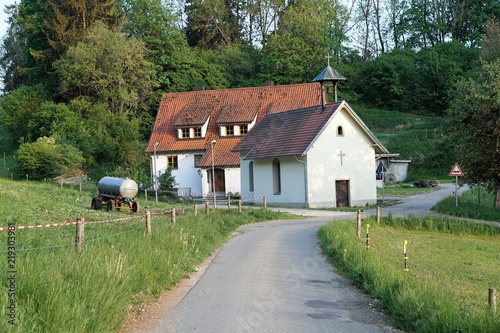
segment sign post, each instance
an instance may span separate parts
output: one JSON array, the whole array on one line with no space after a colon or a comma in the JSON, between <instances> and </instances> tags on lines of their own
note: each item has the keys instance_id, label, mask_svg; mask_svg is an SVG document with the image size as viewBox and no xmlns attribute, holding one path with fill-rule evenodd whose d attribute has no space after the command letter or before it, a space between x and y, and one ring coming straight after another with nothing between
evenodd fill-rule
<instances>
[{"instance_id":1,"label":"sign post","mask_svg":"<svg viewBox=\"0 0 500 333\"><path fill-rule=\"evenodd\" d=\"M455 176L455 195L456 207L458 207L458 177L460 176L464 176L464 174L459 165L457 164L459 163L455 163L455 164L452 168L449 174L449 176Z\"/></svg>"}]
</instances>

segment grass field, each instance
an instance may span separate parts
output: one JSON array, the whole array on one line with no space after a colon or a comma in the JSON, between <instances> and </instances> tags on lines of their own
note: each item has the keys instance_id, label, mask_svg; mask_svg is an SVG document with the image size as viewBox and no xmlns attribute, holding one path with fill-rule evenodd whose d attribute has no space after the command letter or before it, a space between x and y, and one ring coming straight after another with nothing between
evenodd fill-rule
<instances>
[{"instance_id":1,"label":"grass field","mask_svg":"<svg viewBox=\"0 0 500 333\"><path fill-rule=\"evenodd\" d=\"M500 209L495 209L493 206L494 198L494 194L488 191L484 188L478 189L480 188L475 187L463 193L458 199L458 207L454 197L448 198L438 203L433 209L438 212L443 213L448 215L486 220L500 222Z\"/></svg>"},{"instance_id":2,"label":"grass field","mask_svg":"<svg viewBox=\"0 0 500 333\"><path fill-rule=\"evenodd\" d=\"M388 149L392 153L399 153L402 159L411 159L408 171L408 182L431 179L444 180L449 178L448 174L450 169L456 161L451 148L447 146L447 142L443 135L443 131L444 119L437 117L432 117L399 112L368 108L357 105L352 106L356 112L378 138Z\"/></svg>"},{"instance_id":3,"label":"grass field","mask_svg":"<svg viewBox=\"0 0 500 333\"><path fill-rule=\"evenodd\" d=\"M380 301L381 306L387 310L396 325L408 332L498 332L500 327L500 316L492 313L488 305L488 288L500 288L500 228L496 226L446 219L430 218L395 218L390 216L382 219L380 226L371 218L364 221L362 236L359 240L355 234L352 221L333 222L321 228L319 235L324 252L332 259L337 270L351 279L372 296ZM404 271L404 240L407 240L407 265L408 271ZM365 247L367 223L369 226L369 248Z\"/></svg>"},{"instance_id":4,"label":"grass field","mask_svg":"<svg viewBox=\"0 0 500 333\"><path fill-rule=\"evenodd\" d=\"M17 230L9 235L7 231L0 231L0 293L5 296L0 297L0 332L76 332L116 332L129 311L139 311L141 302L152 300L195 269L198 264L228 239L233 231L242 224L283 218L297 218L292 215L255 208L243 210L243 214L238 214L236 209L212 209L210 215L205 215L203 209L195 217L191 205L174 202L141 201L142 210L167 211L174 207L186 214L177 216L177 222L172 225L169 215L152 215L152 234L147 234L142 213L130 220L94 224L90 222L105 221L131 217L128 211L105 212L105 208L95 211L90 208L90 200L96 193L94 188L86 188L80 192L78 187L60 187L56 184L19 181L0 180L0 196L4 203L0 208L1 227L11 223L20 226L74 221L78 218L85 218L84 251L78 255L75 250L75 226L67 226ZM10 324L11 302L13 300L15 325Z\"/></svg>"}]
</instances>

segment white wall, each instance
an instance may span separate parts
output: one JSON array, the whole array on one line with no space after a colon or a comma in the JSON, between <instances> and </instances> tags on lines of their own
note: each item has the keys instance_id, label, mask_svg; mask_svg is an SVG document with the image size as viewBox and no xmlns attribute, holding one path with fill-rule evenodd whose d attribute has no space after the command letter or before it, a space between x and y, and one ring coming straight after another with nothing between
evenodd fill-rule
<instances>
[{"instance_id":1,"label":"white wall","mask_svg":"<svg viewBox=\"0 0 500 333\"><path fill-rule=\"evenodd\" d=\"M172 174L175 178L177 184L176 188L191 188L191 192L192 196L206 196L210 191L210 185L208 182L208 175L207 171L194 166L194 157L195 153L189 152L191 153L178 154L178 169L173 169ZM234 193L237 192L241 192L240 183L240 168L231 168L229 169L225 169L225 181L226 193L230 191ZM156 169L157 167L157 175L160 175L166 171L167 165L167 156L175 156L173 155L161 155L157 154ZM154 170L154 156L151 154L151 170ZM197 170L201 170L201 177ZM204 152L196 152L196 154L201 154Z\"/></svg>"},{"instance_id":2,"label":"white wall","mask_svg":"<svg viewBox=\"0 0 500 333\"><path fill-rule=\"evenodd\" d=\"M198 196L202 194L202 178L198 173L199 168L194 166L194 153L177 154L178 162L178 169L172 169L172 174L175 178L176 183L178 183L175 188L191 188L191 192L193 196ZM161 175L166 171L167 165L167 156L175 156L173 155L157 155L157 159L156 163L157 171L157 175ZM152 161L154 160L153 154L151 157ZM203 153L200 152L196 154Z\"/></svg>"},{"instance_id":3,"label":"white wall","mask_svg":"<svg viewBox=\"0 0 500 333\"><path fill-rule=\"evenodd\" d=\"M328 125L309 151L307 155L307 163L309 179L308 185L309 203L310 208L325 207L336 207L336 188L335 181L340 180L349 180L350 190L349 188L350 206L362 206L376 203L376 184L374 162L375 158L375 152L370 139L357 125L344 109L333 117ZM344 136L337 136L337 128L340 124L343 128ZM340 150L344 154L341 166Z\"/></svg>"},{"instance_id":4,"label":"white wall","mask_svg":"<svg viewBox=\"0 0 500 333\"><path fill-rule=\"evenodd\" d=\"M241 170L241 184L243 200L250 200L257 197L254 201L261 202L263 196L266 196L267 203L272 205L305 206L305 197L304 190L305 186L304 179L304 168L303 164L298 162L293 158L278 158L280 162L281 176L281 194L274 194L273 187L273 170L272 163L274 159L261 159L253 160L254 166L254 192L249 192L249 165L250 161L245 160L241 160L240 166ZM244 151L241 156L245 155Z\"/></svg>"}]
</instances>

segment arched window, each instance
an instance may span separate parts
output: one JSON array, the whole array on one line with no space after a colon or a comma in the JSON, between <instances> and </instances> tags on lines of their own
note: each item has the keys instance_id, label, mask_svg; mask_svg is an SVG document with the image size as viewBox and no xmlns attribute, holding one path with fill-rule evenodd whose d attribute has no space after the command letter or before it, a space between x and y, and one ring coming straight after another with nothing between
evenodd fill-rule
<instances>
[{"instance_id":1,"label":"arched window","mask_svg":"<svg viewBox=\"0 0 500 333\"><path fill-rule=\"evenodd\" d=\"M342 126L338 126L337 129L337 136L344 136L343 128Z\"/></svg>"},{"instance_id":2,"label":"arched window","mask_svg":"<svg viewBox=\"0 0 500 333\"><path fill-rule=\"evenodd\" d=\"M249 191L252 192L254 191L254 165L252 160L249 164Z\"/></svg>"},{"instance_id":3,"label":"arched window","mask_svg":"<svg viewBox=\"0 0 500 333\"><path fill-rule=\"evenodd\" d=\"M273 175L273 192L276 196L276 194L281 194L281 177L280 164L279 159L275 158L272 163Z\"/></svg>"}]
</instances>

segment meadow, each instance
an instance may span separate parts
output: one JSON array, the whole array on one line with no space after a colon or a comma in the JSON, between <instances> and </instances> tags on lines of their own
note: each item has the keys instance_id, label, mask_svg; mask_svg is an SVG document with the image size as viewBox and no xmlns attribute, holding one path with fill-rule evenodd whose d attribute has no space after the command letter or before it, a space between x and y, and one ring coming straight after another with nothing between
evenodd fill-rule
<instances>
[{"instance_id":1,"label":"meadow","mask_svg":"<svg viewBox=\"0 0 500 333\"><path fill-rule=\"evenodd\" d=\"M433 208L434 211L445 214L459 217L470 218L500 222L500 209L493 208L494 197L494 193L488 191L483 187L475 187L468 190L458 197L458 206L454 197L447 198L437 204Z\"/></svg>"},{"instance_id":2,"label":"meadow","mask_svg":"<svg viewBox=\"0 0 500 333\"><path fill-rule=\"evenodd\" d=\"M448 181L450 177L448 175L450 169L456 161L456 156L454 156L443 133L444 119L439 117L434 117L365 107L361 105L354 105L353 108L360 117L391 153L399 153L402 159L411 159L408 170L408 182L435 179L442 181Z\"/></svg>"},{"instance_id":3,"label":"meadow","mask_svg":"<svg viewBox=\"0 0 500 333\"><path fill-rule=\"evenodd\" d=\"M25 181L0 180L0 197L4 204L0 206L1 228L11 223L20 226L76 221L77 217L85 219L84 249L80 255L75 252L75 225L34 229L18 229L10 237L7 231L0 231L0 282L1 294L9 296L0 298L0 332L114 332L121 327L123 321L131 311L140 312L144 302L153 300L195 269L197 265L224 243L236 228L242 224L281 218L295 218L290 215L257 208L243 210L242 214L238 214L237 209L212 209L209 215L205 215L203 209L194 217L192 204L162 200L158 202L139 198L143 211L164 212L173 208L185 214L177 216L176 223L172 225L170 215L153 215L151 222L152 234L147 234L143 214L131 215L130 211L116 211L110 214L103 208L95 211L90 208L91 198L97 193L95 187L84 187L81 192L78 186L66 186L62 188L56 184ZM10 324L11 300L15 306L14 325ZM92 224L121 218L129 220Z\"/></svg>"},{"instance_id":4,"label":"meadow","mask_svg":"<svg viewBox=\"0 0 500 333\"><path fill-rule=\"evenodd\" d=\"M372 216L363 222L361 239L357 237L354 229L355 221L335 221L321 228L318 233L323 251L332 261L337 271L348 277L379 302L380 306L390 315L395 326L407 332L498 332L500 328L500 315L489 308L488 297L490 288L500 289L500 227L488 224L433 217L415 217L397 218L390 216L382 218L380 226ZM366 248L366 233L368 229L369 240ZM406 240L406 263L405 265L404 245Z\"/></svg>"}]
</instances>

